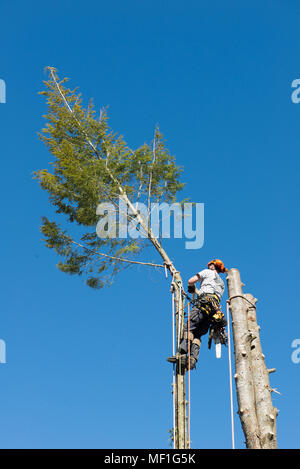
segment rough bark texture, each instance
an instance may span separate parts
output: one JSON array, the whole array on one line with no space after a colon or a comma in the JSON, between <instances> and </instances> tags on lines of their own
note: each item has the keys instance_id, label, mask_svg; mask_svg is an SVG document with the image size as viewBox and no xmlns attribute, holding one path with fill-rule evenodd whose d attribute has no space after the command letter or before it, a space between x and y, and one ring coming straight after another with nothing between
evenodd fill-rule
<instances>
[{"instance_id":1,"label":"rough bark texture","mask_svg":"<svg viewBox=\"0 0 300 469\"><path fill-rule=\"evenodd\" d=\"M188 446L187 437L186 402L185 370L182 370L180 360L179 363L176 367L175 398L175 430L174 434L175 442L175 449L187 449ZM182 281L179 271L174 276L175 311L176 327L177 357L180 357L178 350L183 333L184 319L184 306L182 296Z\"/></svg>"},{"instance_id":2,"label":"rough bark texture","mask_svg":"<svg viewBox=\"0 0 300 469\"><path fill-rule=\"evenodd\" d=\"M269 381L269 375L274 369L268 370L266 366L261 346L259 332L260 328L257 324L256 305L257 299L250 294L243 294L239 271L236 269L230 269L227 278L233 333L235 356L236 374L235 374L239 413L246 440L246 446L250 449L277 449L276 418L278 413L277 409L273 407L271 396L272 391Z\"/></svg>"},{"instance_id":3,"label":"rough bark texture","mask_svg":"<svg viewBox=\"0 0 300 469\"><path fill-rule=\"evenodd\" d=\"M246 441L246 445L248 449L260 449L259 428L256 414L254 389L253 384L251 362L251 336L248 329L247 312L245 301L241 296L243 295L242 290L242 286L238 269L230 269L228 273L227 279L230 302L230 308L232 319L233 339L234 343L235 365L235 376L239 414Z\"/></svg>"},{"instance_id":4,"label":"rough bark texture","mask_svg":"<svg viewBox=\"0 0 300 469\"><path fill-rule=\"evenodd\" d=\"M251 333L251 362L254 388L255 390L255 401L257 418L260 432L260 443L262 449L277 449L276 424L276 418L278 413L277 409L273 407L271 395L272 391L269 381L269 372L266 366L264 357L261 346L259 332L260 328L257 324L256 308L249 303L247 305L247 311L248 327ZM254 306L258 300L250 294L245 294L245 296Z\"/></svg>"}]
</instances>

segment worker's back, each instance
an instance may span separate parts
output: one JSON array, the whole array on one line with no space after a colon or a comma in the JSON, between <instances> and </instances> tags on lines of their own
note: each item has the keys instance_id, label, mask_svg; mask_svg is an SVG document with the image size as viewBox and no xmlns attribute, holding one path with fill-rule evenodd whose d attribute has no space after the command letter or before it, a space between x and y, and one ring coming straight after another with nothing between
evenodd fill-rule
<instances>
[{"instance_id":1,"label":"worker's back","mask_svg":"<svg viewBox=\"0 0 300 469\"><path fill-rule=\"evenodd\" d=\"M223 281L219 275L215 270L207 269L205 269L198 273L200 284L199 295L206 293L219 295L218 296L220 300L224 292L225 287Z\"/></svg>"}]
</instances>

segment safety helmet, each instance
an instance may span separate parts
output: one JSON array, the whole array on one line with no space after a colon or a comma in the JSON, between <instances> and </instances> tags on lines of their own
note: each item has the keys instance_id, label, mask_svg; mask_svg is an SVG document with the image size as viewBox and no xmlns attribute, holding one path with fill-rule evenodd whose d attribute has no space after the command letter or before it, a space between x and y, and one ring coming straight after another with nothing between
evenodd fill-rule
<instances>
[{"instance_id":1,"label":"safety helmet","mask_svg":"<svg viewBox=\"0 0 300 469\"><path fill-rule=\"evenodd\" d=\"M224 267L224 266L223 262L219 259L213 259L215 260L211 260L207 265L208 268L211 264L214 264L215 268L216 268L217 272L222 273L224 273L228 271L228 269Z\"/></svg>"}]
</instances>

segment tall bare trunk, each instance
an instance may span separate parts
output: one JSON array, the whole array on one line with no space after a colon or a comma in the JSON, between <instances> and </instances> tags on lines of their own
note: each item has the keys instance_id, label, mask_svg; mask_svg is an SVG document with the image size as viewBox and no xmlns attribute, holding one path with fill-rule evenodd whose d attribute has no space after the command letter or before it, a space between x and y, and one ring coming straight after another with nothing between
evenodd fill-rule
<instances>
[{"instance_id":1,"label":"tall bare trunk","mask_svg":"<svg viewBox=\"0 0 300 469\"><path fill-rule=\"evenodd\" d=\"M186 407L186 394L185 371L181 366L180 359L179 362L176 366L175 395L175 418L174 441L175 449L187 449L187 430ZM180 358L179 347L183 334L184 318L184 307L182 295L182 280L179 272L174 273L174 285L175 307L176 329L176 343L177 357Z\"/></svg>"},{"instance_id":2,"label":"tall bare trunk","mask_svg":"<svg viewBox=\"0 0 300 469\"><path fill-rule=\"evenodd\" d=\"M231 269L228 273L227 279L234 340L236 374L235 374L239 413L246 440L246 446L250 449L277 449L276 423L277 409L273 407L271 396L272 391L269 381L269 373L275 370L268 370L266 366L261 346L259 332L260 328L257 324L256 305L257 299L250 294L243 294L239 271L236 269Z\"/></svg>"},{"instance_id":3,"label":"tall bare trunk","mask_svg":"<svg viewBox=\"0 0 300 469\"><path fill-rule=\"evenodd\" d=\"M255 400L258 423L260 431L260 441L262 449L277 449L276 424L276 418L278 413L277 409L273 407L271 395L272 391L269 381L269 372L266 366L264 356L262 351L259 332L260 328L257 324L257 318L255 305L258 300L250 294L245 294L245 296L249 301L247 308L248 327L251 334L251 361L253 380L255 392Z\"/></svg>"},{"instance_id":4,"label":"tall bare trunk","mask_svg":"<svg viewBox=\"0 0 300 469\"><path fill-rule=\"evenodd\" d=\"M227 278L229 297L231 298L230 305L230 309L232 317L232 323L234 347L235 359L235 376L239 414L246 441L247 448L252 449L260 449L259 430L255 405L255 397L253 383L251 363L251 336L249 331L245 304L245 300L241 299L242 294L242 286L238 269L230 269Z\"/></svg>"}]
</instances>

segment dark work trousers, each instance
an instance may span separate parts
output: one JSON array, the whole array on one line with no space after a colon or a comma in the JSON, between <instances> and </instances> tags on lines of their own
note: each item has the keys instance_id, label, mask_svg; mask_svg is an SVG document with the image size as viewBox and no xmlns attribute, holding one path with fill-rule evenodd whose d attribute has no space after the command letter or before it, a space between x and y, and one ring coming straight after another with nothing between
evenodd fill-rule
<instances>
[{"instance_id":1,"label":"dark work trousers","mask_svg":"<svg viewBox=\"0 0 300 469\"><path fill-rule=\"evenodd\" d=\"M188 332L192 333L197 342L200 340L200 337L208 332L210 324L209 316L204 312L196 305L194 305L190 312L190 316L189 327L188 326L188 322L185 323L184 328L184 332ZM190 356L198 360L199 356L200 345L191 341L190 346ZM180 349L181 353L187 354L189 350L188 340L185 337L180 344Z\"/></svg>"}]
</instances>

